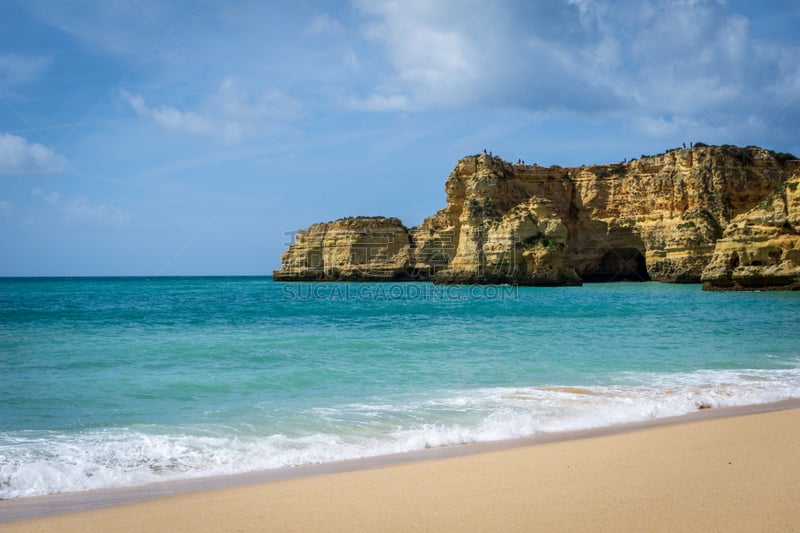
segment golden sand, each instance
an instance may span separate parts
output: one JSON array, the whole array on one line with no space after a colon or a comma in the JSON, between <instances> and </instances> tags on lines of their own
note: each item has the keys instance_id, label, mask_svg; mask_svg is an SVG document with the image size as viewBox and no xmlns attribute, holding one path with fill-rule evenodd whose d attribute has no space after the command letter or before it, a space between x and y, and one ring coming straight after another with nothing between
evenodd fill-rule
<instances>
[{"instance_id":1,"label":"golden sand","mask_svg":"<svg viewBox=\"0 0 800 533\"><path fill-rule=\"evenodd\" d=\"M97 510L2 524L0 531L498 531L567 530L692 530L790 531L800 527L800 409L789 410L648 428L620 434L512 448L464 456L397 464L365 470L290 479L240 487L184 494Z\"/></svg>"}]
</instances>

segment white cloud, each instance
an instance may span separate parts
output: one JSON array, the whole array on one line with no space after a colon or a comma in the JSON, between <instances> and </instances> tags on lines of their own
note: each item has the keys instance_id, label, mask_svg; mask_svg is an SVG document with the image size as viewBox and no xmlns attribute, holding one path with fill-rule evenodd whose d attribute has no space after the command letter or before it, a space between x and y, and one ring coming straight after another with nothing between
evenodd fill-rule
<instances>
[{"instance_id":1,"label":"white cloud","mask_svg":"<svg viewBox=\"0 0 800 533\"><path fill-rule=\"evenodd\" d=\"M56 174L62 172L66 165L66 159L46 146L36 143L32 143L22 137L11 134L0 133L0 175Z\"/></svg>"},{"instance_id":2,"label":"white cloud","mask_svg":"<svg viewBox=\"0 0 800 533\"><path fill-rule=\"evenodd\" d=\"M152 108L148 106L141 95L134 95L123 89L120 92L123 98L136 112L140 116L152 119L156 123L170 130L195 134L211 134L214 130L211 121L191 111L181 111L175 108L168 106L159 106Z\"/></svg>"},{"instance_id":3,"label":"white cloud","mask_svg":"<svg viewBox=\"0 0 800 533\"><path fill-rule=\"evenodd\" d=\"M160 106L149 111L152 118L158 123L170 129L178 131L184 131L194 134L209 134L212 130L211 123L203 117L193 112L184 112L168 106Z\"/></svg>"},{"instance_id":4,"label":"white cloud","mask_svg":"<svg viewBox=\"0 0 800 533\"><path fill-rule=\"evenodd\" d=\"M97 227L124 227L128 225L130 218L128 214L105 204L94 205L84 198L76 198L63 205L62 218L65 223L72 224L84 224Z\"/></svg>"},{"instance_id":5,"label":"white cloud","mask_svg":"<svg viewBox=\"0 0 800 533\"><path fill-rule=\"evenodd\" d=\"M36 187L31 191L31 195L42 198L43 201L49 205L54 206L60 203L61 195L58 191L44 192L40 187Z\"/></svg>"},{"instance_id":6,"label":"white cloud","mask_svg":"<svg viewBox=\"0 0 800 533\"><path fill-rule=\"evenodd\" d=\"M403 111L412 107L408 96L401 94L388 95L382 94L374 94L362 99L352 98L347 101L348 106L353 109L367 111Z\"/></svg>"},{"instance_id":7,"label":"white cloud","mask_svg":"<svg viewBox=\"0 0 800 533\"><path fill-rule=\"evenodd\" d=\"M163 105L155 107L148 106L141 94L132 94L124 89L120 89L121 96L139 116L151 119L155 123L169 130L197 135L205 135L214 137L228 144L238 143L244 136L281 124L298 116L300 109L299 101L279 91L273 90L264 90L254 97L232 77L226 77L219 85L217 89L203 104L203 112L189 111L182 111L170 106Z\"/></svg>"},{"instance_id":8,"label":"white cloud","mask_svg":"<svg viewBox=\"0 0 800 533\"><path fill-rule=\"evenodd\" d=\"M772 116L785 100L770 95L790 97L792 82L800 71L800 55L779 44L756 38L751 34L749 21L743 16L728 12L724 6L709 2L695 2L688 4L668 4L655 14L640 11L638 23L633 23L628 37L633 45L622 49L622 68L608 71L602 81L623 98L631 102L627 109L652 116L669 115L684 119L701 118L705 123L723 128L730 126L729 139L736 130L745 132L743 111ZM611 36L615 29L610 25L602 31L607 36Z\"/></svg>"},{"instance_id":9,"label":"white cloud","mask_svg":"<svg viewBox=\"0 0 800 533\"><path fill-rule=\"evenodd\" d=\"M127 226L131 216L119 209L104 203L100 204L94 204L82 197L64 199L58 191L45 191L40 187L36 187L31 190L31 195L41 199L50 213L58 219L60 223L73 226L75 225L95 227L111 227L122 228ZM42 224L44 218L40 216L33 215L28 217L28 225Z\"/></svg>"},{"instance_id":10,"label":"white cloud","mask_svg":"<svg viewBox=\"0 0 800 533\"><path fill-rule=\"evenodd\" d=\"M708 0L653 2L594 0L571 0L561 3L539 3L502 0L494 3L448 0L433 3L420 0L399 3L389 0L353 0L357 9L365 16L364 34L387 59L389 72L383 72L363 95L346 101L350 107L368 111L411 111L436 108L480 105L599 115L621 119L651 136L669 136L699 121L718 128L743 129L742 108L769 118L784 109L800 92L800 53L792 44L769 41L769 36L753 36L749 19L723 2Z\"/></svg>"},{"instance_id":11,"label":"white cloud","mask_svg":"<svg viewBox=\"0 0 800 533\"><path fill-rule=\"evenodd\" d=\"M34 57L11 54L0 54L0 94L7 91L17 85L33 81L39 78L49 65L50 59L43 57Z\"/></svg>"},{"instance_id":12,"label":"white cloud","mask_svg":"<svg viewBox=\"0 0 800 533\"><path fill-rule=\"evenodd\" d=\"M451 106L469 103L475 86L481 76L486 53L481 46L482 31L479 25L471 35L464 27L488 11L475 2L457 2L449 1L433 3L417 0L400 4L389 0L375 1L357 0L355 5L370 18L364 30L368 39L385 48L393 73L383 79L373 93L362 99L350 99L350 106L370 110L402 110L438 106Z\"/></svg>"},{"instance_id":13,"label":"white cloud","mask_svg":"<svg viewBox=\"0 0 800 533\"><path fill-rule=\"evenodd\" d=\"M303 33L306 35L315 36L334 35L342 33L344 29L341 23L336 19L326 13L323 13L312 18L304 29Z\"/></svg>"},{"instance_id":14,"label":"white cloud","mask_svg":"<svg viewBox=\"0 0 800 533\"><path fill-rule=\"evenodd\" d=\"M272 89L260 90L254 96L251 91L245 90L233 77L228 77L221 83L218 91L210 101L218 115L218 120L223 126L221 132L223 141L230 144L239 142L243 137L254 134L279 129L302 115L302 104L296 99L280 91Z\"/></svg>"},{"instance_id":15,"label":"white cloud","mask_svg":"<svg viewBox=\"0 0 800 533\"><path fill-rule=\"evenodd\" d=\"M382 77L367 96L349 101L352 106L367 110L415 110L444 107L462 107L474 104L507 107L522 107L537 111L559 108L581 110L601 104L604 108L615 105L616 95L596 80L595 72L619 67L619 42L598 34L596 27L598 16L593 10L597 2L584 1L568 4L517 2L506 0L492 2L445 0L434 3L418 0L400 5L390 0L356 0L355 5L366 15L365 32L368 39L384 48L392 71Z\"/></svg>"}]
</instances>

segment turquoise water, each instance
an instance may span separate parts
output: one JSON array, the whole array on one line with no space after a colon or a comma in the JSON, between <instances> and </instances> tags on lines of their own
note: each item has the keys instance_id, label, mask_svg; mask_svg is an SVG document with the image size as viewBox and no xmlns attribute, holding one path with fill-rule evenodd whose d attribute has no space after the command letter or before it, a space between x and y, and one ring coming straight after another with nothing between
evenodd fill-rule
<instances>
[{"instance_id":1,"label":"turquoise water","mask_svg":"<svg viewBox=\"0 0 800 533\"><path fill-rule=\"evenodd\" d=\"M704 293L697 286L623 283L586 285L580 288L439 287L424 283L390 284L284 284L265 278L136 278L128 279L0 279L0 499L321 462L611 424L686 413L705 403L714 406L750 404L800 397L800 293Z\"/></svg>"}]
</instances>

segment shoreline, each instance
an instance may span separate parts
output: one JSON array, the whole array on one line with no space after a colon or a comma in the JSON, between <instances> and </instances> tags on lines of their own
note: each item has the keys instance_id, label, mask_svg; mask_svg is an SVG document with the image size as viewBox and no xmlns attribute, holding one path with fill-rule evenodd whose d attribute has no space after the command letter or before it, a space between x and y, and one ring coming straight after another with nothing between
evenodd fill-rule
<instances>
[{"instance_id":1,"label":"shoreline","mask_svg":"<svg viewBox=\"0 0 800 533\"><path fill-rule=\"evenodd\" d=\"M433 448L409 452L325 463L236 474L165 481L146 485L10 499L0 501L0 528L22 521L58 518L73 513L89 512L121 506L148 505L174 496L189 496L221 490L244 489L289 481L376 470L404 465L424 464L430 462L508 452L514 450L537 448L546 445L561 446L566 443L646 432L660 428L678 427L697 423L793 410L800 416L800 397L773 403L703 409L683 415L588 429L541 434L514 439Z\"/></svg>"}]
</instances>

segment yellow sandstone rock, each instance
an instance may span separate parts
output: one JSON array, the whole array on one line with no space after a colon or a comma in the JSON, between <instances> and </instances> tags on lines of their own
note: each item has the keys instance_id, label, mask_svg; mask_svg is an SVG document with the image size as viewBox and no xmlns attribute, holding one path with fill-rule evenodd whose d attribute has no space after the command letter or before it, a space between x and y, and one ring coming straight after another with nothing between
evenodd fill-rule
<instances>
[{"instance_id":1,"label":"yellow sandstone rock","mask_svg":"<svg viewBox=\"0 0 800 533\"><path fill-rule=\"evenodd\" d=\"M279 281L322 280L411 280L411 271L409 267L410 248L409 231L398 219L379 217L356 217L332 222L315 224L296 234L295 241L282 256L282 269L274 272L274 280Z\"/></svg>"},{"instance_id":2,"label":"yellow sandstone rock","mask_svg":"<svg viewBox=\"0 0 800 533\"><path fill-rule=\"evenodd\" d=\"M275 272L275 279L430 279L442 283L509 283L529 285L576 285L583 281L652 280L668 282L698 283L703 275L708 287L735 287L742 276L759 276L768 260L737 252L740 263L736 276L720 277L707 268L727 227L766 198L773 198L773 204L795 201L791 187L781 189L784 195L769 194L800 169L800 161L758 147L704 146L675 150L625 163L568 168L513 164L487 154L465 157L458 162L445 183L447 206L418 226L407 231L398 219L359 218L314 225L303 233L282 257L282 269ZM771 230L781 242L771 242L772 256L769 276L797 276L790 260L799 252L782 220ZM738 238L736 246L748 248L747 241L727 231L724 239ZM368 231L389 233L390 239L367 237ZM772 214L754 215L769 218Z\"/></svg>"},{"instance_id":3,"label":"yellow sandstone rock","mask_svg":"<svg viewBox=\"0 0 800 533\"><path fill-rule=\"evenodd\" d=\"M722 238L717 243L713 259L703 272L704 288L712 290L729 290L800 289L800 189L800 173L783 184L754 208L734 219L726 229Z\"/></svg>"}]
</instances>

